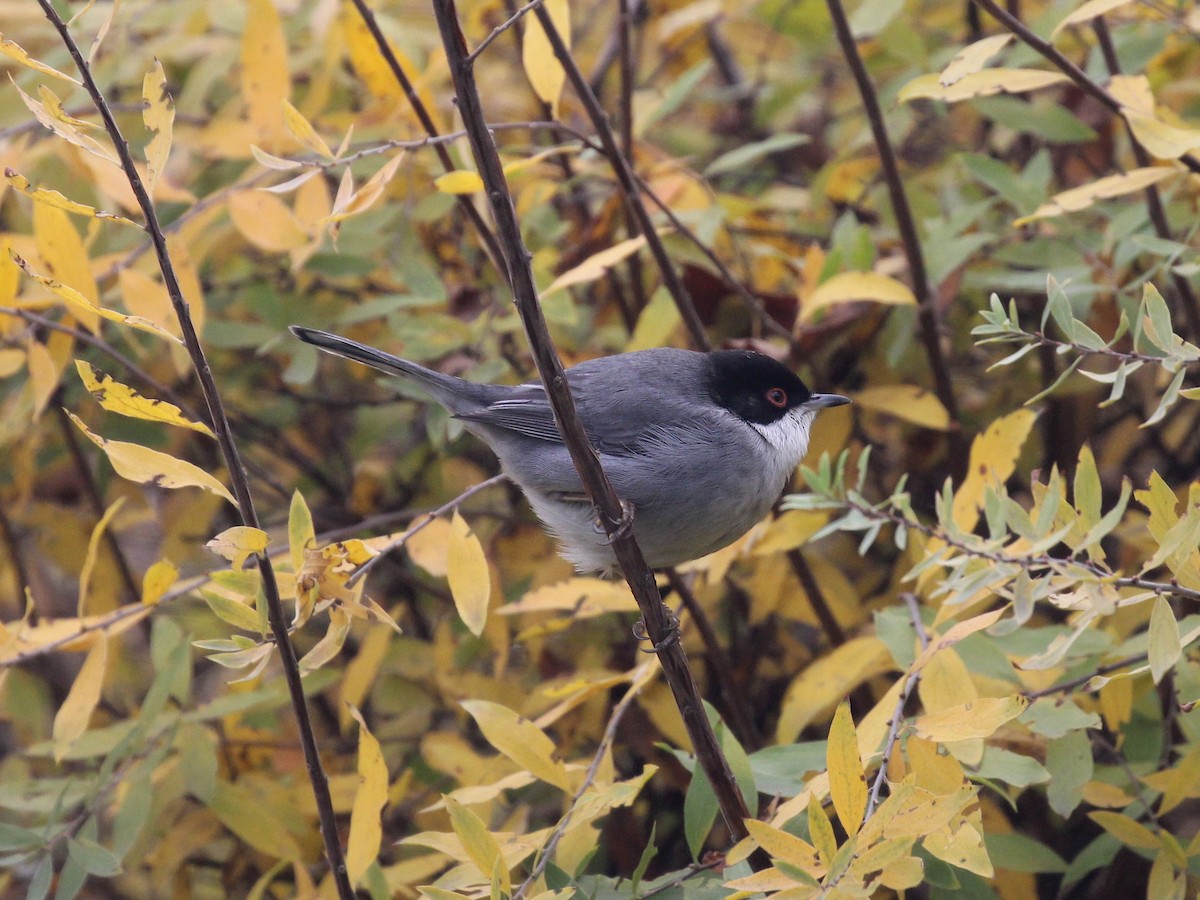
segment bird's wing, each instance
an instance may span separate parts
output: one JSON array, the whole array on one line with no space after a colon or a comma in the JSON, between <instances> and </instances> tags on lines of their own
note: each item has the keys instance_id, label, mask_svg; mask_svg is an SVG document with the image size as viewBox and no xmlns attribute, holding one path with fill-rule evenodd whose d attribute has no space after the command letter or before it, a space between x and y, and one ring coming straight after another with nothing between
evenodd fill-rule
<instances>
[{"instance_id":1,"label":"bird's wing","mask_svg":"<svg viewBox=\"0 0 1200 900\"><path fill-rule=\"evenodd\" d=\"M530 387L530 396L497 400L476 411L459 413L456 417L466 421L515 432L534 439L557 443L562 442L549 402L539 387L535 389Z\"/></svg>"},{"instance_id":2,"label":"bird's wing","mask_svg":"<svg viewBox=\"0 0 1200 900\"><path fill-rule=\"evenodd\" d=\"M676 411L643 398L636 400L620 393L604 395L580 389L573 383L575 404L585 430L597 451L603 454L617 456L636 456L648 440L654 439L666 427L672 425ZM538 440L559 445L563 444L549 401L539 384L529 387L526 395L496 400L479 410L459 413L458 418L487 427L499 428ZM601 422L605 423L603 429L596 426Z\"/></svg>"}]
</instances>

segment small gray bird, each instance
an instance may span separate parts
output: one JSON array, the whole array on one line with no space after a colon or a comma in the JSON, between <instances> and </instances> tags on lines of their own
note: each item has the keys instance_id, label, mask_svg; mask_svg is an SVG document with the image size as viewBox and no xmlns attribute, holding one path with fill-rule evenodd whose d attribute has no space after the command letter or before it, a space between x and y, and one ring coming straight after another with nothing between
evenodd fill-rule
<instances>
[{"instance_id":1,"label":"small gray bird","mask_svg":"<svg viewBox=\"0 0 1200 900\"><path fill-rule=\"evenodd\" d=\"M701 352L664 348L632 352L586 361L565 371L581 421L618 496L632 507L634 535L650 567L667 567L704 556L734 542L767 514L807 450L811 424L818 410L851 402L838 394L812 394L795 374L768 356L745 350ZM546 393L539 383L511 386L471 383L330 333L292 325L295 336L323 350L413 381L494 450L505 473L522 489L539 518L558 541L561 554L581 572L614 572L616 561L557 428Z\"/></svg>"}]
</instances>

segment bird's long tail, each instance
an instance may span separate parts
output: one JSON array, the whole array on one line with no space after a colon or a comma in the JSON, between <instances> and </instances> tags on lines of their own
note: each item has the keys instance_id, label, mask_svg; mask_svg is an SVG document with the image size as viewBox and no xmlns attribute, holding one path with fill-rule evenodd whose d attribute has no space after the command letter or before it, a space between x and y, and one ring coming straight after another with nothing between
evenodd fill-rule
<instances>
[{"instance_id":1,"label":"bird's long tail","mask_svg":"<svg viewBox=\"0 0 1200 900\"><path fill-rule=\"evenodd\" d=\"M290 325L289 330L302 341L331 353L396 376L413 378L440 388L449 377L401 358L342 336L299 325Z\"/></svg>"}]
</instances>

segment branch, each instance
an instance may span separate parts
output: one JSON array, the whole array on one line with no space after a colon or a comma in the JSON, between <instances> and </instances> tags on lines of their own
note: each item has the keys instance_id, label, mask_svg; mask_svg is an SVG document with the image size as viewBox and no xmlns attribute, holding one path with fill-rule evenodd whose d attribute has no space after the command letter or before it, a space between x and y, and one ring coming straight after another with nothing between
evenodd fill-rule
<instances>
[{"instance_id":1,"label":"branch","mask_svg":"<svg viewBox=\"0 0 1200 900\"><path fill-rule=\"evenodd\" d=\"M434 9L455 88L458 105L487 194L505 254L511 289L560 433L638 605L699 760L709 778L732 835L738 840L749 835L743 821L750 816L717 742L666 607L662 602L654 577L633 537L626 510L607 478L579 420L562 367L542 314L530 264L530 255L523 242L512 199L492 136L488 129L464 38L459 25L454 0L434 0Z\"/></svg>"},{"instance_id":2,"label":"branch","mask_svg":"<svg viewBox=\"0 0 1200 900\"><path fill-rule=\"evenodd\" d=\"M664 285L674 300L694 345L701 350L710 350L712 346L700 321L690 294L682 283L640 196L630 162L620 150L606 115L545 8L539 5L534 12L542 26L557 58L589 117L598 138L620 184L626 202L632 210L660 270Z\"/></svg>"},{"instance_id":3,"label":"branch","mask_svg":"<svg viewBox=\"0 0 1200 900\"><path fill-rule=\"evenodd\" d=\"M351 0L360 17L374 40L379 51L404 93L419 121L430 138L440 137L437 127L410 80L404 72L389 43L379 26L372 11L363 0ZM482 241L485 251L501 275L505 276L504 257L497 238L467 195L456 195L456 202ZM445 172L453 172L458 168L443 144L439 143L434 146Z\"/></svg>"},{"instance_id":4,"label":"branch","mask_svg":"<svg viewBox=\"0 0 1200 900\"><path fill-rule=\"evenodd\" d=\"M1114 114L1124 118L1123 108L1119 101L1049 43L1035 34L1019 20L992 0L971 0L986 11L1024 43L1028 45L1065 74L1081 89ZM1193 172L1200 173L1200 160L1190 154L1184 154L1179 160Z\"/></svg>"},{"instance_id":5,"label":"branch","mask_svg":"<svg viewBox=\"0 0 1200 900\"><path fill-rule=\"evenodd\" d=\"M402 547L414 536L438 518L454 509L471 496L487 488L507 480L507 475L501 473L470 487L443 505L427 513L397 538L378 551L378 554L361 565L346 581L346 588L352 587L383 559L389 554Z\"/></svg>"},{"instance_id":6,"label":"branch","mask_svg":"<svg viewBox=\"0 0 1200 900\"><path fill-rule=\"evenodd\" d=\"M879 769L870 791L868 802L862 821L864 825L875 812L883 784L886 780L889 759L898 737L900 725L903 720L903 712L909 698L920 680L920 670L909 674L899 696L891 718ZM911 619L923 652L928 645L929 637L921 618L917 597L909 591L901 595L908 607Z\"/></svg>"},{"instance_id":7,"label":"branch","mask_svg":"<svg viewBox=\"0 0 1200 900\"><path fill-rule=\"evenodd\" d=\"M644 686L652 679L646 676L646 663L635 669L628 691L614 707L599 745L579 787L573 796L570 806L538 855L538 859L525 880L512 894L513 900L521 900L545 870L554 850L569 826L579 801L594 782L600 766L615 740L618 726Z\"/></svg>"},{"instance_id":8,"label":"branch","mask_svg":"<svg viewBox=\"0 0 1200 900\"><path fill-rule=\"evenodd\" d=\"M141 179L128 146L103 95L97 85L88 64L50 0L37 0L74 60L85 87L102 118L127 179L145 219L145 226L154 247L163 281L179 323L184 342L208 407L212 426L224 459L242 523L250 527L260 527L238 450L233 440L221 398L181 289L153 203ZM327 859L341 900L352 900L353 895L338 837L335 814L303 691L296 654L288 634L287 622L272 565L268 555L257 554L256 561L261 574L269 621L278 647L282 667L289 691L317 809Z\"/></svg>"},{"instance_id":9,"label":"branch","mask_svg":"<svg viewBox=\"0 0 1200 900\"><path fill-rule=\"evenodd\" d=\"M1172 269L1171 278L1192 332L1193 339L1200 343L1200 305L1188 279ZM1173 238L1160 193L1156 185L1150 185L1145 190L1148 212L1156 234L1160 239L1169 241ZM1104 18L1100 16L1093 20L1092 27L1096 35L1110 75L1121 75L1119 60ZM1125 124L1135 159L1139 167L1150 167L1153 163L1151 156L1138 141L1127 119Z\"/></svg>"},{"instance_id":10,"label":"branch","mask_svg":"<svg viewBox=\"0 0 1200 900\"><path fill-rule=\"evenodd\" d=\"M839 42L856 82L873 135L907 260L919 306L920 331L933 376L938 398L947 411L951 422L957 424L959 420L959 409L948 366L940 343L936 290L929 280L919 236L876 94L864 64L840 0L826 0ZM950 431L952 456L965 466L966 456L961 430Z\"/></svg>"}]
</instances>

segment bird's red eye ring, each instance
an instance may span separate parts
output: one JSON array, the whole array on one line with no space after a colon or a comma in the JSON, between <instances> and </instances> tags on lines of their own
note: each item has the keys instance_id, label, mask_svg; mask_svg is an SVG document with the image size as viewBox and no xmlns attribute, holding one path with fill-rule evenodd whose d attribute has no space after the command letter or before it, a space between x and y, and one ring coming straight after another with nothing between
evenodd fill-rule
<instances>
[{"instance_id":1,"label":"bird's red eye ring","mask_svg":"<svg viewBox=\"0 0 1200 900\"><path fill-rule=\"evenodd\" d=\"M788 396L786 390L776 387L766 390L765 397L767 401L773 406L781 409L786 407L788 402Z\"/></svg>"}]
</instances>

